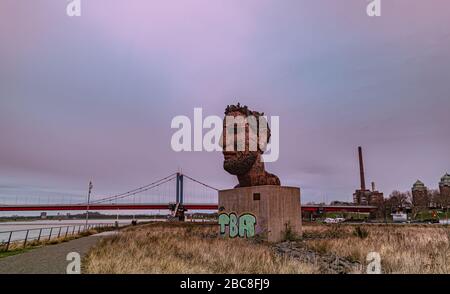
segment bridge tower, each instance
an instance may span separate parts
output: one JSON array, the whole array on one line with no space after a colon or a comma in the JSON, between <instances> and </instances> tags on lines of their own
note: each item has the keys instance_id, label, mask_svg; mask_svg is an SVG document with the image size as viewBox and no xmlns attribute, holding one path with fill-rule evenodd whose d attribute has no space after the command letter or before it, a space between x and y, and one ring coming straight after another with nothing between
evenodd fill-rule
<instances>
[{"instance_id":1,"label":"bridge tower","mask_svg":"<svg viewBox=\"0 0 450 294\"><path fill-rule=\"evenodd\" d=\"M184 196L183 191L183 174L179 172L177 172L176 177L176 199L175 212L174 210L175 217L178 217L179 221L184 221L185 217L184 213L186 210L183 205Z\"/></svg>"}]
</instances>

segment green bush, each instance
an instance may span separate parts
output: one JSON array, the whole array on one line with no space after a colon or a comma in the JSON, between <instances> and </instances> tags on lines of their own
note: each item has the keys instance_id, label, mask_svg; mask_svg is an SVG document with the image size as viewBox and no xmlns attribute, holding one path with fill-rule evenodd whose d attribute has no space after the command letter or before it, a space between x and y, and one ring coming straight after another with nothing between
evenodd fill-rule
<instances>
[{"instance_id":1,"label":"green bush","mask_svg":"<svg viewBox=\"0 0 450 294\"><path fill-rule=\"evenodd\" d=\"M369 234L368 230L361 227L362 226L358 226L354 228L353 235L359 238L363 239L367 238Z\"/></svg>"},{"instance_id":2,"label":"green bush","mask_svg":"<svg viewBox=\"0 0 450 294\"><path fill-rule=\"evenodd\" d=\"M292 228L289 222L285 224L284 239L286 241L293 241L298 239L298 238L295 233L292 229Z\"/></svg>"}]
</instances>

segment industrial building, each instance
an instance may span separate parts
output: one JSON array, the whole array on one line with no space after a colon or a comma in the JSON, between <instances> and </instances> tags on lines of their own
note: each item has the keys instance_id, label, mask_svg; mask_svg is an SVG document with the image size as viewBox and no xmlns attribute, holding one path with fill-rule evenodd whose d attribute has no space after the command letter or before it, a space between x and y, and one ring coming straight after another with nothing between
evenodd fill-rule
<instances>
[{"instance_id":1,"label":"industrial building","mask_svg":"<svg viewBox=\"0 0 450 294\"><path fill-rule=\"evenodd\" d=\"M441 179L441 180L439 183L439 189L441 196L447 199L447 203L450 202L449 200L450 198L450 176L447 172Z\"/></svg>"},{"instance_id":2,"label":"industrial building","mask_svg":"<svg viewBox=\"0 0 450 294\"><path fill-rule=\"evenodd\" d=\"M450 205L450 176L447 172L440 180L439 185L439 193L436 198L432 195L429 190L422 181L418 180L413 185L411 190L412 194L412 203L415 207L430 208L437 208L446 206Z\"/></svg>"},{"instance_id":3,"label":"industrial building","mask_svg":"<svg viewBox=\"0 0 450 294\"><path fill-rule=\"evenodd\" d=\"M414 183L414 184L411 191L412 191L412 199L414 206L421 207L428 207L430 204L430 200L428 196L428 189L422 181L418 180Z\"/></svg>"},{"instance_id":4,"label":"industrial building","mask_svg":"<svg viewBox=\"0 0 450 294\"><path fill-rule=\"evenodd\" d=\"M366 188L365 175L363 158L362 149L361 145L358 149L359 160L360 176L360 189L356 190L353 196L353 203L356 205L365 205L378 206L382 203L384 199L384 194L376 190L374 181L372 184L372 189L370 190Z\"/></svg>"}]
</instances>

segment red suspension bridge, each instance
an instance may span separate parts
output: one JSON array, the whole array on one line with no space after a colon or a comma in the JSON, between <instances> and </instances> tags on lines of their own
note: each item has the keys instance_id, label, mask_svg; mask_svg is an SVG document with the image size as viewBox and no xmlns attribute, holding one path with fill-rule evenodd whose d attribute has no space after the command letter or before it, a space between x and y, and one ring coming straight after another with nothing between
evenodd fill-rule
<instances>
[{"instance_id":1,"label":"red suspension bridge","mask_svg":"<svg viewBox=\"0 0 450 294\"><path fill-rule=\"evenodd\" d=\"M144 186L122 193L105 197L98 197L89 202L73 203L40 203L36 203L36 199L30 203L0 204L0 211L83 211L90 210L94 211L107 210L169 210L173 212L182 212L190 210L197 210L218 211L218 189L184 174L178 173L174 173L168 176ZM335 206L313 205L302 205L302 211L317 212L317 211L328 212L372 212L376 207L368 206Z\"/></svg>"}]
</instances>

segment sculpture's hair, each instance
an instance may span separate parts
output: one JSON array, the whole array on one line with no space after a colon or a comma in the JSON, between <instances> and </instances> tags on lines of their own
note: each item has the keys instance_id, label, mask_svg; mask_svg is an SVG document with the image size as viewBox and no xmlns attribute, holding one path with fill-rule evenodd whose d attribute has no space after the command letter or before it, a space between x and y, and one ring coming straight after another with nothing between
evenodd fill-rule
<instances>
[{"instance_id":1,"label":"sculpture's hair","mask_svg":"<svg viewBox=\"0 0 450 294\"><path fill-rule=\"evenodd\" d=\"M260 112L250 110L246 105L242 106L241 106L239 102L237 105L229 105L227 106L225 111L225 115L227 115L232 112L239 112L246 116L253 116L258 119L260 116L264 116L264 113L260 113Z\"/></svg>"},{"instance_id":2,"label":"sculpture's hair","mask_svg":"<svg viewBox=\"0 0 450 294\"><path fill-rule=\"evenodd\" d=\"M250 110L246 105L242 106L238 102L237 105L228 105L226 108L224 113L226 116L233 112L238 112L246 116L246 117L251 116L255 117L257 121L258 125L258 129L259 127L259 122L260 116L266 125L267 129L267 143L269 142L271 134L271 131L267 121L264 117L264 112L260 113L260 112ZM258 130L253 130L257 133Z\"/></svg>"}]
</instances>

